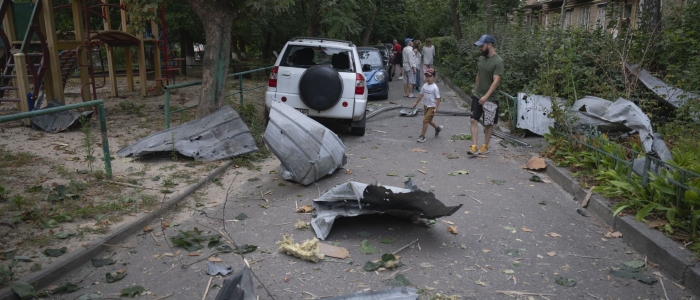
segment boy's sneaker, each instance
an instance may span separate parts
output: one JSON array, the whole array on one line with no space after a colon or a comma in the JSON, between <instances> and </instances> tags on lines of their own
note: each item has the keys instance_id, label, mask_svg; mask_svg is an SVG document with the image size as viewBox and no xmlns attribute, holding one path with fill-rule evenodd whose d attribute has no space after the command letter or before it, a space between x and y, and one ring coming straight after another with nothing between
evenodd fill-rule
<instances>
[{"instance_id":1,"label":"boy's sneaker","mask_svg":"<svg viewBox=\"0 0 700 300\"><path fill-rule=\"evenodd\" d=\"M403 76L399 76L399 78L397 79L402 80L403 78Z\"/></svg>"},{"instance_id":2,"label":"boy's sneaker","mask_svg":"<svg viewBox=\"0 0 700 300\"><path fill-rule=\"evenodd\" d=\"M435 129L435 136L436 138L443 129L443 126L441 125L436 128Z\"/></svg>"},{"instance_id":3,"label":"boy's sneaker","mask_svg":"<svg viewBox=\"0 0 700 300\"><path fill-rule=\"evenodd\" d=\"M422 135L418 137L417 141L418 143L422 143L426 141L426 138Z\"/></svg>"},{"instance_id":4,"label":"boy's sneaker","mask_svg":"<svg viewBox=\"0 0 700 300\"><path fill-rule=\"evenodd\" d=\"M483 155L489 153L489 150L487 145L486 144L482 144L482 146L479 151L479 154Z\"/></svg>"},{"instance_id":5,"label":"boy's sneaker","mask_svg":"<svg viewBox=\"0 0 700 300\"><path fill-rule=\"evenodd\" d=\"M470 155L477 155L478 151L477 146L475 145L471 145L470 150L467 151L467 154Z\"/></svg>"}]
</instances>

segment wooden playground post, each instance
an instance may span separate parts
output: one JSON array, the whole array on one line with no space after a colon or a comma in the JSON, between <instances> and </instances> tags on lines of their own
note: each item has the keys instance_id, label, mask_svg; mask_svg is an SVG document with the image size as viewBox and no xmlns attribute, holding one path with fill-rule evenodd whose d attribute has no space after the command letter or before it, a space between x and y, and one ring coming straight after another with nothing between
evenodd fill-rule
<instances>
[{"instance_id":1,"label":"wooden playground post","mask_svg":"<svg viewBox=\"0 0 700 300\"><path fill-rule=\"evenodd\" d=\"M127 92L133 92L134 88L133 76L132 55L131 46L125 46L124 50L126 65ZM121 14L121 31L128 32L127 26L127 22L128 18L126 9L120 10ZM123 0L120 0L120 5L124 5Z\"/></svg>"},{"instance_id":2,"label":"wooden playground post","mask_svg":"<svg viewBox=\"0 0 700 300\"><path fill-rule=\"evenodd\" d=\"M14 67L17 76L16 81L17 84L20 102L19 103L20 111L25 112L29 112L28 99L27 95L30 91L29 86L29 79L26 62L26 56L23 52L14 54L15 68ZM30 119L23 119L22 124L26 126L30 125Z\"/></svg>"},{"instance_id":3,"label":"wooden playground post","mask_svg":"<svg viewBox=\"0 0 700 300\"><path fill-rule=\"evenodd\" d=\"M48 63L46 71L47 76L44 77L44 88L46 95L47 102L53 100L57 100L64 104L65 104L64 92L61 75L62 72L59 59L59 51L57 48L57 40L52 0L36 0L39 1L43 1L40 21L40 25L45 36L47 45L49 52Z\"/></svg>"},{"instance_id":4,"label":"wooden playground post","mask_svg":"<svg viewBox=\"0 0 700 300\"><path fill-rule=\"evenodd\" d=\"M4 29L10 43L12 43L17 40L15 32L14 20L12 10L9 8L3 20L2 25ZM13 83L11 84L16 87L18 83L16 79L12 79ZM21 111L20 103L17 103L16 109ZM7 45L4 47L10 47L13 45ZM22 98L18 96L17 98Z\"/></svg>"},{"instance_id":5,"label":"wooden playground post","mask_svg":"<svg viewBox=\"0 0 700 300\"><path fill-rule=\"evenodd\" d=\"M109 78L111 94L112 98L117 96L117 84L116 69L113 51L112 47L106 44L106 50L108 65ZM105 17L104 20L104 30L107 31L111 30L111 26L110 22L111 20L110 15L109 6L103 6L102 9ZM109 4L109 0L102 0L102 3Z\"/></svg>"},{"instance_id":6,"label":"wooden playground post","mask_svg":"<svg viewBox=\"0 0 700 300\"><path fill-rule=\"evenodd\" d=\"M157 80L163 78L161 70L160 57L160 50L159 46L160 40L160 36L158 28L158 24L154 21L151 21L151 30L154 37L153 40L153 47L154 54L153 56L155 72L156 84L156 90L161 91L163 88L163 84L162 80ZM153 8L153 12L157 15L157 10ZM167 49L167 45L163 45L166 47ZM166 64L167 67L167 61Z\"/></svg>"},{"instance_id":7,"label":"wooden playground post","mask_svg":"<svg viewBox=\"0 0 700 300\"><path fill-rule=\"evenodd\" d=\"M88 85L85 84L89 83L86 49L81 47L76 54L78 57L81 88L81 94L84 101L92 100L90 90ZM81 1L73 0L75 1L71 1L71 6L73 15L74 31L76 40L82 44L85 44L86 40L85 40L82 16L82 5Z\"/></svg>"},{"instance_id":8,"label":"wooden playground post","mask_svg":"<svg viewBox=\"0 0 700 300\"><path fill-rule=\"evenodd\" d=\"M147 76L146 72L145 49L145 43L143 38L141 36L141 38L138 56L139 72L140 81L141 95L144 97L148 96L147 95Z\"/></svg>"}]
</instances>

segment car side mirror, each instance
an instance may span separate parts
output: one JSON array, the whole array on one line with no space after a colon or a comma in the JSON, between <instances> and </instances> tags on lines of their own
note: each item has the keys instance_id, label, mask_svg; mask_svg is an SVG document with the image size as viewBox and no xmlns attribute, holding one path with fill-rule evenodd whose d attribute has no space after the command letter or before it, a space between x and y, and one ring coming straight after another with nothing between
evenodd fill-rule
<instances>
[{"instance_id":1,"label":"car side mirror","mask_svg":"<svg viewBox=\"0 0 700 300\"><path fill-rule=\"evenodd\" d=\"M372 69L371 65L369 64L364 64L362 67L362 71L371 71Z\"/></svg>"}]
</instances>

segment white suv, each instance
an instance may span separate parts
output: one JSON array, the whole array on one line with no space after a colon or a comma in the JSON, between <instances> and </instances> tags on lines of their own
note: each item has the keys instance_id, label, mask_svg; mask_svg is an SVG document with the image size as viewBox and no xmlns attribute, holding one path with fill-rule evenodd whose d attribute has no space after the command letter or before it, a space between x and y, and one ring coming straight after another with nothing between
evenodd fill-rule
<instances>
[{"instance_id":1,"label":"white suv","mask_svg":"<svg viewBox=\"0 0 700 300\"><path fill-rule=\"evenodd\" d=\"M351 126L351 134L361 136L365 134L367 95L366 83L356 46L348 41L308 37L289 39L278 58L270 74L268 89L266 93L266 106L269 111L272 101L279 101L293 107L308 116L319 119L332 119L345 120Z\"/></svg>"}]
</instances>

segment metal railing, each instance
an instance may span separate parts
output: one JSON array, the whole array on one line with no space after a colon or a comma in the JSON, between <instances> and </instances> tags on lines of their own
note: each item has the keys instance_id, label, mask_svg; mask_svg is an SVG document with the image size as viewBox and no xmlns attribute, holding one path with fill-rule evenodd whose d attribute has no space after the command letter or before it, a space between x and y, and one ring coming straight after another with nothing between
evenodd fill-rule
<instances>
[{"instance_id":1,"label":"metal railing","mask_svg":"<svg viewBox=\"0 0 700 300\"><path fill-rule=\"evenodd\" d=\"M176 89L199 85L201 85L203 81L194 81L178 84L169 85L164 87L165 97L165 102L164 106L165 114L165 129L168 129L170 126L170 114L177 113L197 107L197 105L190 106L185 108L176 110L171 112L170 109L170 91ZM240 104L243 105L243 96L244 92L253 90L268 86L267 84L253 87L254 88L243 89L243 75L264 71L269 70L273 68L273 66L268 67L262 68L241 72L235 73L227 75L229 77L233 77L238 76L238 89L239 90L229 95L233 95L240 94Z\"/></svg>"},{"instance_id":2,"label":"metal railing","mask_svg":"<svg viewBox=\"0 0 700 300\"><path fill-rule=\"evenodd\" d=\"M103 100L99 99L75 104L70 104L63 106L25 112L4 116L0 116L0 123L24 119L42 115L60 112L78 108L97 106L98 111L102 140L103 156L104 154L105 171L106 177L111 179L112 175L111 160L108 142L106 122Z\"/></svg>"},{"instance_id":3,"label":"metal railing","mask_svg":"<svg viewBox=\"0 0 700 300\"><path fill-rule=\"evenodd\" d=\"M616 143L612 142L600 137L589 135L584 135L577 137L570 134L561 132L558 134L563 134L572 145L576 144L581 146L596 153L596 157L595 161L596 167L600 169L603 162L603 158L606 157L613 159L613 165L608 169L614 169L619 175L626 175L627 183L634 180L633 176L641 176L641 184L644 189L650 189L651 202L659 202L655 198L657 194L653 185L650 186L650 178L652 174L669 184L673 187L673 194L675 194L675 206L688 208L693 206L685 198L686 191L692 191L700 196L700 190L687 184L693 181L700 180L700 174L694 172L680 167L647 154L639 152ZM640 173L635 172L634 162L636 158L644 160L643 167ZM668 189L663 191L659 191L661 195L672 195ZM663 169L667 170L667 172L659 172ZM668 174L674 177L666 176Z\"/></svg>"},{"instance_id":4,"label":"metal railing","mask_svg":"<svg viewBox=\"0 0 700 300\"><path fill-rule=\"evenodd\" d=\"M506 97L507 101L506 102L508 106L508 109L512 128L517 128L517 98L506 93L502 91L499 91L500 94ZM512 100L513 106L512 109L510 104Z\"/></svg>"}]
</instances>

